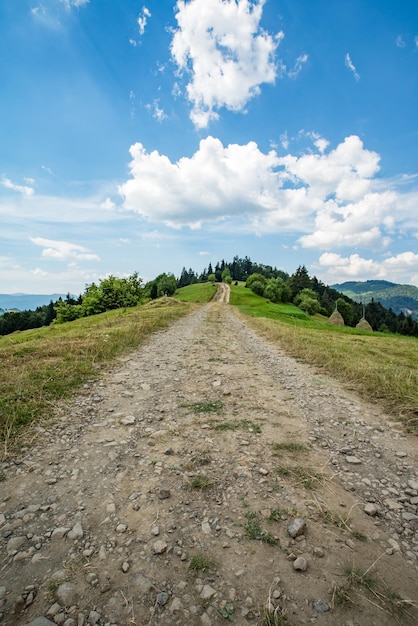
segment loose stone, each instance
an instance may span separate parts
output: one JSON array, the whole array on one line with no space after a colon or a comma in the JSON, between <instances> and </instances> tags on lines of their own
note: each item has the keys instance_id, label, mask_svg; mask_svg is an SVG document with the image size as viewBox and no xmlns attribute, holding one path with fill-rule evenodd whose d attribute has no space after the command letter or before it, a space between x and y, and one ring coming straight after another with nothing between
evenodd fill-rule
<instances>
[{"instance_id":1,"label":"loose stone","mask_svg":"<svg viewBox=\"0 0 418 626\"><path fill-rule=\"evenodd\" d=\"M288 532L291 537L294 538L298 536L303 534L306 528L306 523L304 519L300 518L296 518L289 524L288 528Z\"/></svg>"},{"instance_id":2,"label":"loose stone","mask_svg":"<svg viewBox=\"0 0 418 626\"><path fill-rule=\"evenodd\" d=\"M354 456L346 456L345 459L348 464L357 465L362 463L360 459L358 457Z\"/></svg>"},{"instance_id":3,"label":"loose stone","mask_svg":"<svg viewBox=\"0 0 418 626\"><path fill-rule=\"evenodd\" d=\"M366 503L363 510L368 515L373 517L377 515L378 511L378 509L376 505L372 503Z\"/></svg>"},{"instance_id":4,"label":"loose stone","mask_svg":"<svg viewBox=\"0 0 418 626\"><path fill-rule=\"evenodd\" d=\"M153 550L154 554L161 554L165 553L168 547L168 545L165 541L161 540L157 540L153 545Z\"/></svg>"},{"instance_id":5,"label":"loose stone","mask_svg":"<svg viewBox=\"0 0 418 626\"><path fill-rule=\"evenodd\" d=\"M296 571L306 571L308 566L307 560L303 557L299 557L293 562L293 566Z\"/></svg>"},{"instance_id":6,"label":"loose stone","mask_svg":"<svg viewBox=\"0 0 418 626\"><path fill-rule=\"evenodd\" d=\"M82 527L81 522L77 522L73 527L68 533L67 537L72 540L77 540L83 538L84 534L83 528Z\"/></svg>"},{"instance_id":7,"label":"loose stone","mask_svg":"<svg viewBox=\"0 0 418 626\"><path fill-rule=\"evenodd\" d=\"M326 612L330 610L330 606L325 602L320 599L315 602L314 603L314 610L319 614Z\"/></svg>"}]
</instances>

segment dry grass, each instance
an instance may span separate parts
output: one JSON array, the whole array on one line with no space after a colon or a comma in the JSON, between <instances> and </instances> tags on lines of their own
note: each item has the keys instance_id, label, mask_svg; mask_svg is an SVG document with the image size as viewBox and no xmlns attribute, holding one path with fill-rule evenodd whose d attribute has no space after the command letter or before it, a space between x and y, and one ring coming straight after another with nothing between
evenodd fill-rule
<instances>
[{"instance_id":1,"label":"dry grass","mask_svg":"<svg viewBox=\"0 0 418 626\"><path fill-rule=\"evenodd\" d=\"M169 299L158 306L153 305L114 311L64 324L17 333L0 338L0 357L2 373L0 380L0 440L3 446L2 455L6 456L10 445L28 425L51 413L57 400L68 396L85 381L96 378L103 367L128 350L136 348L151 334L165 327L175 320L190 311L190 305Z\"/></svg>"},{"instance_id":2,"label":"dry grass","mask_svg":"<svg viewBox=\"0 0 418 626\"><path fill-rule=\"evenodd\" d=\"M264 334L268 339L278 342L292 356L320 368L334 377L348 384L367 400L380 401L398 419L403 421L408 430L418 433L418 344L416 339L397 335L369 334L357 334L351 329L339 329L328 332L322 328L303 327L265 318L253 318L247 317L248 321Z\"/></svg>"}]
</instances>

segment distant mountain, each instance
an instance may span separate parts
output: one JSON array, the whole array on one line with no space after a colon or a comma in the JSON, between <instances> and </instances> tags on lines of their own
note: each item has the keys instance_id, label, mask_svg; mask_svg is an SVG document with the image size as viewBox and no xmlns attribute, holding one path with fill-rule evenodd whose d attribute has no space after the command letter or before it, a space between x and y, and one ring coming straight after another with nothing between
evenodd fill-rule
<instances>
[{"instance_id":1,"label":"distant mountain","mask_svg":"<svg viewBox=\"0 0 418 626\"><path fill-rule=\"evenodd\" d=\"M418 288L412 285L398 284L382 280L369 280L362 282L349 281L339 284L332 285L333 288L354 300L354 301L366 304L371 301L372 297L376 301L381 303L387 309L391 308L394 312L398 314L402 312L418 321Z\"/></svg>"},{"instance_id":2,"label":"distant mountain","mask_svg":"<svg viewBox=\"0 0 418 626\"><path fill-rule=\"evenodd\" d=\"M16 310L20 311L27 310L35 310L37 307L49 304L52 299L53 303L61 297L65 299L66 295L62 294L51 294L47 295L41 294L29 294L19 293L17 294L0 294L0 315L3 314L5 310Z\"/></svg>"}]
</instances>

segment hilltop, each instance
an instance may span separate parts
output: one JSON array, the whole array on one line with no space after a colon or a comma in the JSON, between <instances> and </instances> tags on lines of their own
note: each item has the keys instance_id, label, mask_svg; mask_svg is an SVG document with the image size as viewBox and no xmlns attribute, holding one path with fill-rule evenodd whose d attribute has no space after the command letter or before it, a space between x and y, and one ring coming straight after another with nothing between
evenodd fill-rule
<instances>
[{"instance_id":1,"label":"hilltop","mask_svg":"<svg viewBox=\"0 0 418 626\"><path fill-rule=\"evenodd\" d=\"M385 308L391 309L396 313L403 313L410 316L417 321L418 317L418 287L412 285L398 284L383 280L368 280L366 281L350 281L332 285L333 288L357 302L366 304L370 302L372 298L376 301L380 302Z\"/></svg>"}]
</instances>

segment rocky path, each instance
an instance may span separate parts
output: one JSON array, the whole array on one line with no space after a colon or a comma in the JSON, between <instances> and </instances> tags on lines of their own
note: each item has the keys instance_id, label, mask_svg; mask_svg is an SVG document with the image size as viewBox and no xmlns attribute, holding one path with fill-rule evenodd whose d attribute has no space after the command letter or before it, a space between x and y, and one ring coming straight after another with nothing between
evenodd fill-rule
<instances>
[{"instance_id":1,"label":"rocky path","mask_svg":"<svg viewBox=\"0 0 418 626\"><path fill-rule=\"evenodd\" d=\"M238 625L311 624L355 626L417 623L418 483L416 439L410 438L375 406L366 404L333 381L284 355L279 348L262 340L230 306L213 302L154 336L142 348L126 356L97 382L89 382L71 403L56 408L56 420L37 429L36 441L0 468L0 623L5 626L155 625L212 626L233 622ZM270 610L270 622L265 617L266 604ZM285 612L287 622L278 620Z\"/></svg>"}]
</instances>

